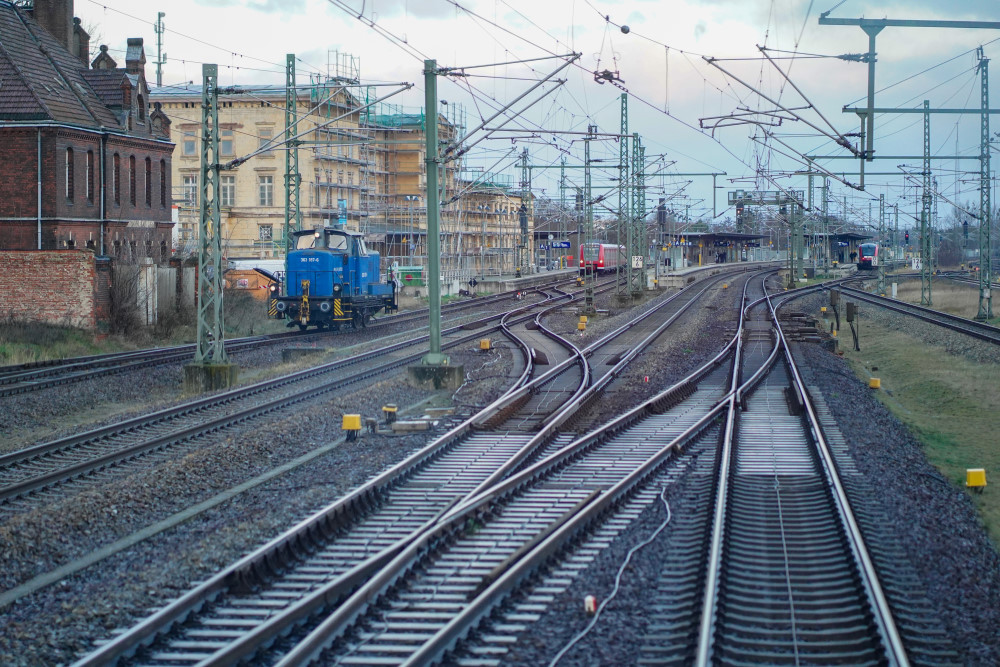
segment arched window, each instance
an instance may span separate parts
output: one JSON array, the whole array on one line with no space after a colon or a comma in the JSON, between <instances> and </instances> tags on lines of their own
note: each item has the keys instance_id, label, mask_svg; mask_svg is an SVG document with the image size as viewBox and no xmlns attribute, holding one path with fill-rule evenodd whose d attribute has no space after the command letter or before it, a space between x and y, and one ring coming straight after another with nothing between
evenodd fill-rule
<instances>
[{"instance_id":1,"label":"arched window","mask_svg":"<svg viewBox=\"0 0 1000 667\"><path fill-rule=\"evenodd\" d=\"M121 202L121 195L120 191L121 187L121 172L120 155L116 153L113 156L113 198L116 206L120 206Z\"/></svg>"},{"instance_id":2,"label":"arched window","mask_svg":"<svg viewBox=\"0 0 1000 667\"><path fill-rule=\"evenodd\" d=\"M167 190L167 186L166 163L164 159L160 159L160 206L164 208L167 206L167 199L166 194Z\"/></svg>"},{"instance_id":3,"label":"arched window","mask_svg":"<svg viewBox=\"0 0 1000 667\"><path fill-rule=\"evenodd\" d=\"M133 155L129 157L129 185L130 189L129 198L130 204L134 206L136 203L136 163L135 156Z\"/></svg>"},{"instance_id":4,"label":"arched window","mask_svg":"<svg viewBox=\"0 0 1000 667\"><path fill-rule=\"evenodd\" d=\"M86 191L87 201L92 204L94 202L95 192L95 155L92 149L87 152L86 173Z\"/></svg>"},{"instance_id":5,"label":"arched window","mask_svg":"<svg viewBox=\"0 0 1000 667\"><path fill-rule=\"evenodd\" d=\"M152 197L152 174L151 159L147 156L145 159L145 203L147 207L151 207Z\"/></svg>"},{"instance_id":6,"label":"arched window","mask_svg":"<svg viewBox=\"0 0 1000 667\"><path fill-rule=\"evenodd\" d=\"M66 198L71 204L74 197L74 179L73 148L67 148L66 151L65 177L66 181Z\"/></svg>"}]
</instances>

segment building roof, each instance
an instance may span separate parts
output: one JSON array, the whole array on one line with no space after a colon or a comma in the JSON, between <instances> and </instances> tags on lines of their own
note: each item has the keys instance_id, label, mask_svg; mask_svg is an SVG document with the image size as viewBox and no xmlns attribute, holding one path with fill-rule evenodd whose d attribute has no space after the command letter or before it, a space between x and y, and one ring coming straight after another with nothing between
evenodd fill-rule
<instances>
[{"instance_id":1,"label":"building roof","mask_svg":"<svg viewBox=\"0 0 1000 667\"><path fill-rule=\"evenodd\" d=\"M98 70L92 69L83 71L82 75L104 104L110 106L122 106L122 86L126 76L124 69L114 68L116 69Z\"/></svg>"},{"instance_id":2,"label":"building roof","mask_svg":"<svg viewBox=\"0 0 1000 667\"><path fill-rule=\"evenodd\" d=\"M682 236L692 238L703 238L708 237L725 240L738 241L745 241L761 239L768 235L727 232L669 232L674 236Z\"/></svg>"},{"instance_id":3,"label":"building roof","mask_svg":"<svg viewBox=\"0 0 1000 667\"><path fill-rule=\"evenodd\" d=\"M88 127L121 127L115 115L103 102L84 77L85 66L57 40L41 27L25 12L5 0L0 0L0 78L3 82L0 88L0 121L50 121Z\"/></svg>"}]
</instances>

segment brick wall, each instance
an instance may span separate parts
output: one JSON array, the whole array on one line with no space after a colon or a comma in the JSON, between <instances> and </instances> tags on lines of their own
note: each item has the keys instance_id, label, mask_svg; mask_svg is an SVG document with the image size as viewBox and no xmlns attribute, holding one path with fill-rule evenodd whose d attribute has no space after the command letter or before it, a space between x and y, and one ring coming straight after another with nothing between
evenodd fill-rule
<instances>
[{"instance_id":1,"label":"brick wall","mask_svg":"<svg viewBox=\"0 0 1000 667\"><path fill-rule=\"evenodd\" d=\"M106 150L102 148L100 132L62 128L46 128L41 131L42 248L58 250L89 247L100 253L102 197L106 205L104 221L105 253L152 257L158 263L166 263L170 255L172 226L170 165L172 146L144 139L108 135ZM0 250L28 250L38 248L38 136L36 128L0 128ZM115 201L114 174L114 155L118 155L118 197ZM72 198L66 187L72 173ZM102 149L105 156L103 173L101 167ZM134 180L131 168L132 158L135 162ZM151 162L147 175L146 158Z\"/></svg>"},{"instance_id":2,"label":"brick wall","mask_svg":"<svg viewBox=\"0 0 1000 667\"><path fill-rule=\"evenodd\" d=\"M37 216L37 132L33 129L4 128L0 133L0 139L3 145L0 163L0 218L33 218Z\"/></svg>"},{"instance_id":3,"label":"brick wall","mask_svg":"<svg viewBox=\"0 0 1000 667\"><path fill-rule=\"evenodd\" d=\"M98 311L107 308L106 286L100 287L97 263L93 253L85 250L62 250L58 251L0 251L0 317L8 317L93 330L98 329ZM107 268L101 271L105 281Z\"/></svg>"}]
</instances>

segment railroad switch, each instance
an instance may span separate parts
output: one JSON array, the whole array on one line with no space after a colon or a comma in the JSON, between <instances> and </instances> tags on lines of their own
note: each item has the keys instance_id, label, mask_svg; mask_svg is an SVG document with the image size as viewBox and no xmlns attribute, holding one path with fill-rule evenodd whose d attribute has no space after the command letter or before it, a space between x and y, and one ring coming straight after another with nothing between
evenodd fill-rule
<instances>
[{"instance_id":1,"label":"railroad switch","mask_svg":"<svg viewBox=\"0 0 1000 667\"><path fill-rule=\"evenodd\" d=\"M980 493L982 493L987 483L985 469L981 468L977 469L967 469L967 475L966 486Z\"/></svg>"},{"instance_id":2,"label":"railroad switch","mask_svg":"<svg viewBox=\"0 0 1000 667\"><path fill-rule=\"evenodd\" d=\"M391 424L395 422L398 410L397 404L387 404L382 407L384 418L386 424Z\"/></svg>"},{"instance_id":3,"label":"railroad switch","mask_svg":"<svg viewBox=\"0 0 1000 667\"><path fill-rule=\"evenodd\" d=\"M342 418L342 430L346 432L346 438L349 442L355 440L361 430L361 416L358 414L345 414Z\"/></svg>"}]
</instances>

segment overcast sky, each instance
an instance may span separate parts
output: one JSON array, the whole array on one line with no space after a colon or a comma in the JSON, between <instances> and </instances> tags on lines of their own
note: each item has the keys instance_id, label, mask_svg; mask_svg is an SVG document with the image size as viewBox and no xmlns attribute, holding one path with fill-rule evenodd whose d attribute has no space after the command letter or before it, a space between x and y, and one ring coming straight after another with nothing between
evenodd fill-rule
<instances>
[{"instance_id":1,"label":"overcast sky","mask_svg":"<svg viewBox=\"0 0 1000 667\"><path fill-rule=\"evenodd\" d=\"M699 121L746 109L772 110L776 107L737 81L735 76L787 107L813 106L840 132L858 132L858 116L842 113L842 106L865 104L867 65L822 56L867 51L867 37L859 27L819 26L819 13L833 9L830 17L1000 21L1000 1L974 0L958 3L929 0L811 0L241 0L176 0L160 3L143 0L76 0L75 12L110 48L123 50L127 36L145 37L148 80L155 82L156 39L153 29L157 11L166 11L164 85L200 80L202 61L220 64L220 84L284 84L285 53L297 54L299 83L308 83L309 73L326 72L329 50L357 56L365 82L412 82L417 87L393 100L415 108L423 105L422 58L433 58L446 67L481 65L580 52L580 60L559 75L566 83L522 114L520 127L534 129L535 139L491 139L475 146L470 163L510 165L509 151L528 147L534 164L581 163L584 150L578 136L591 122L607 133L619 132L619 87L594 81L594 71L614 71L629 94L629 132L639 132L648 157L664 154L668 172L727 172L718 181L718 213L724 218L728 189L774 188L756 177L760 170L776 174L782 187L805 188L805 177L789 175L803 165L771 149L791 153L751 125L702 130ZM979 107L980 95L974 48L982 44L987 58L997 55L1000 32L980 29L887 28L878 37L877 106L918 108L928 98L932 107ZM491 114L497 101L509 102L562 62L543 59L530 64L467 70L478 77L439 80L439 97L463 108L470 130ZM960 155L977 156L980 128L978 115L932 117L931 146L936 155ZM916 155L922 152L922 115L897 115L877 118L876 151L884 155ZM711 178L672 176L649 181L694 214L711 216ZM869 176L865 194L835 184L831 191L851 197L851 205L867 214L867 201L883 192L889 201L914 211L913 188L902 188L902 177ZM767 127L796 150L811 155L846 155L845 151L804 123L784 120L780 127ZM941 190L949 196L978 202L977 185L956 174L954 161L937 161ZM757 45L766 46L775 57L801 56L776 61L809 100L802 99L770 63L761 60ZM534 185L558 197L557 171L535 172ZM899 172L898 164L921 166L915 159L870 162L868 171ZM594 155L616 163L618 145L609 139L594 147ZM857 171L856 161L832 160L823 163L834 171ZM830 131L815 109L799 112L813 124ZM978 172L978 161L962 160L958 171ZM716 58L732 77L708 64L702 56ZM573 183L583 182L578 170L572 170Z\"/></svg>"}]
</instances>

